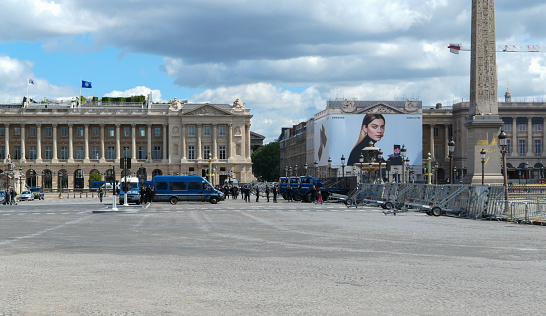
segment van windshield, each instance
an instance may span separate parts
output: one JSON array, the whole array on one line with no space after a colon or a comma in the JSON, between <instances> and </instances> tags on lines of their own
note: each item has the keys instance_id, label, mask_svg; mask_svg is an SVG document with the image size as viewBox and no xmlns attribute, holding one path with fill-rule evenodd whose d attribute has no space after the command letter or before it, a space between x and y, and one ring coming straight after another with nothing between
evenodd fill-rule
<instances>
[{"instance_id":1,"label":"van windshield","mask_svg":"<svg viewBox=\"0 0 546 316\"><path fill-rule=\"evenodd\" d=\"M126 182L128 183L122 182L121 184L121 188L123 191L130 190L134 190L138 189L138 183L134 182ZM126 185L128 186L125 186ZM126 189L127 188L129 189Z\"/></svg>"}]
</instances>

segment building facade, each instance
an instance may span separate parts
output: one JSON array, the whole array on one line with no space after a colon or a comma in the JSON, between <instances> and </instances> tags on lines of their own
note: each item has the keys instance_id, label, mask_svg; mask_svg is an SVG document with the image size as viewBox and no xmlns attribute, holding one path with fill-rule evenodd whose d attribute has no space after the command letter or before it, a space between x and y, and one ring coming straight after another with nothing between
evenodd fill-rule
<instances>
[{"instance_id":1,"label":"building facade","mask_svg":"<svg viewBox=\"0 0 546 316\"><path fill-rule=\"evenodd\" d=\"M108 181L122 177L122 171L119 167L121 157L128 157L131 161L131 174L147 181L156 175L213 175L213 182L218 185L230 174L241 182L250 182L252 178L250 123L252 116L242 101L237 100L232 104L186 104L175 99L167 104L101 104L87 103L80 106L56 104L38 104L25 107L6 105L0 106L0 159L6 164L10 160L23 175L22 181L29 186L42 186L46 188L88 188L90 174L97 173ZM209 158L214 171L209 172Z\"/></svg>"}]
</instances>

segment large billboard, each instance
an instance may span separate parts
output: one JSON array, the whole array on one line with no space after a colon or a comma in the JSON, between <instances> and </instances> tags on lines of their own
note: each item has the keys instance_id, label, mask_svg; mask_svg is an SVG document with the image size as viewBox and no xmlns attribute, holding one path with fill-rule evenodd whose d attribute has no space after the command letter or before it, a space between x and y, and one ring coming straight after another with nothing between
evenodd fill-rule
<instances>
[{"instance_id":1,"label":"large billboard","mask_svg":"<svg viewBox=\"0 0 546 316\"><path fill-rule=\"evenodd\" d=\"M403 145L407 150L406 155L410 160L409 165L422 165L422 114L340 114L338 115L329 115L315 120L314 133L314 159L322 166L328 166L328 159L332 158L332 165L340 166L342 154L346 159L345 165L358 164L358 158L361 153L366 154L362 149L369 146L369 140L373 141L374 145L382 150L384 160L393 159L400 154L399 150ZM400 157L392 161L401 161Z\"/></svg>"}]
</instances>

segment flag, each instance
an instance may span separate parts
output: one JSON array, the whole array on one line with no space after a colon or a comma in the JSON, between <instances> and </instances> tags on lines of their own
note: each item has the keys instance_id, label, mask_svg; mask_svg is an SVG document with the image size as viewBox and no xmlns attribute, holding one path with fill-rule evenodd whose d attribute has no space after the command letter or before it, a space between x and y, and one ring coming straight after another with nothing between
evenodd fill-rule
<instances>
[{"instance_id":1,"label":"flag","mask_svg":"<svg viewBox=\"0 0 546 316\"><path fill-rule=\"evenodd\" d=\"M82 86L80 87L85 88L92 88L92 84L91 82L83 81L82 79Z\"/></svg>"},{"instance_id":2,"label":"flag","mask_svg":"<svg viewBox=\"0 0 546 316\"><path fill-rule=\"evenodd\" d=\"M30 78L28 80L28 85L30 85L34 86L35 84L34 85L34 80Z\"/></svg>"}]
</instances>

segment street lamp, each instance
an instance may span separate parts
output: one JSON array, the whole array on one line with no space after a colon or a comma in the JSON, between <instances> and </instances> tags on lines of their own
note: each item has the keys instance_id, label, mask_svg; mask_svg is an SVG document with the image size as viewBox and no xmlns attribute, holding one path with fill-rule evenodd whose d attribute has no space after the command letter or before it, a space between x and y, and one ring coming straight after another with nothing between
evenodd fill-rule
<instances>
[{"instance_id":1,"label":"street lamp","mask_svg":"<svg viewBox=\"0 0 546 316\"><path fill-rule=\"evenodd\" d=\"M382 172L381 166L383 158L383 153L381 149L380 148L377 154L378 159L379 163L379 184L382 184L383 181Z\"/></svg>"},{"instance_id":2,"label":"street lamp","mask_svg":"<svg viewBox=\"0 0 546 316\"><path fill-rule=\"evenodd\" d=\"M345 160L346 160L343 154L342 155L341 159L342 169L342 175L343 179L345 175L344 171L345 165Z\"/></svg>"},{"instance_id":3,"label":"street lamp","mask_svg":"<svg viewBox=\"0 0 546 316\"><path fill-rule=\"evenodd\" d=\"M525 170L525 174L526 186L528 183L528 176L529 166L528 162L525 162L525 167L524 165Z\"/></svg>"},{"instance_id":4,"label":"street lamp","mask_svg":"<svg viewBox=\"0 0 546 316\"><path fill-rule=\"evenodd\" d=\"M486 152L483 147L480 152L481 163L482 167L482 185L484 185L484 167L486 159Z\"/></svg>"},{"instance_id":5,"label":"street lamp","mask_svg":"<svg viewBox=\"0 0 546 316\"><path fill-rule=\"evenodd\" d=\"M360 181L362 184L363 180L363 176L362 173L364 158L363 154L361 153L360 157L359 155L360 171Z\"/></svg>"},{"instance_id":6,"label":"street lamp","mask_svg":"<svg viewBox=\"0 0 546 316\"><path fill-rule=\"evenodd\" d=\"M284 170L285 172L285 177L288 177L288 166L285 166Z\"/></svg>"},{"instance_id":7,"label":"street lamp","mask_svg":"<svg viewBox=\"0 0 546 316\"><path fill-rule=\"evenodd\" d=\"M400 149L403 165L402 163L403 179L402 183L406 183L406 174L405 170L406 156L407 149L406 149L404 144L403 143L401 150Z\"/></svg>"},{"instance_id":8,"label":"street lamp","mask_svg":"<svg viewBox=\"0 0 546 316\"><path fill-rule=\"evenodd\" d=\"M437 161L435 164L435 173L434 178L435 176L435 184L438 185L438 173L439 165Z\"/></svg>"},{"instance_id":9,"label":"street lamp","mask_svg":"<svg viewBox=\"0 0 546 316\"><path fill-rule=\"evenodd\" d=\"M316 160L314 163L315 173L315 177L319 178L318 177L318 163Z\"/></svg>"},{"instance_id":10,"label":"street lamp","mask_svg":"<svg viewBox=\"0 0 546 316\"><path fill-rule=\"evenodd\" d=\"M456 165L453 169L453 180L455 181L454 183L456 182L457 178L457 170Z\"/></svg>"},{"instance_id":11,"label":"street lamp","mask_svg":"<svg viewBox=\"0 0 546 316\"><path fill-rule=\"evenodd\" d=\"M448 144L449 151L450 167L450 173L449 180L450 184L453 184L453 155L455 148L455 144L452 138Z\"/></svg>"},{"instance_id":12,"label":"street lamp","mask_svg":"<svg viewBox=\"0 0 546 316\"><path fill-rule=\"evenodd\" d=\"M305 174L303 175L307 176L308 164L306 163L304 164L304 168Z\"/></svg>"},{"instance_id":13,"label":"street lamp","mask_svg":"<svg viewBox=\"0 0 546 316\"><path fill-rule=\"evenodd\" d=\"M328 168L329 166L328 174L328 178L332 177L331 176L331 171L332 161L331 157L329 157L328 162Z\"/></svg>"},{"instance_id":14,"label":"street lamp","mask_svg":"<svg viewBox=\"0 0 546 316\"><path fill-rule=\"evenodd\" d=\"M292 167L289 167L288 169L290 177L292 176Z\"/></svg>"},{"instance_id":15,"label":"street lamp","mask_svg":"<svg viewBox=\"0 0 546 316\"><path fill-rule=\"evenodd\" d=\"M295 165L294 172L295 176L298 176L298 169L297 165Z\"/></svg>"},{"instance_id":16,"label":"street lamp","mask_svg":"<svg viewBox=\"0 0 546 316\"><path fill-rule=\"evenodd\" d=\"M499 143L501 147L501 151L503 162L503 176L505 199L505 209L504 211L505 215L508 215L508 195L507 174L506 156L507 150L507 136L503 129L502 131L501 129L499 136L498 134Z\"/></svg>"}]
</instances>

